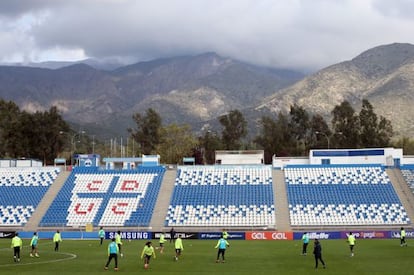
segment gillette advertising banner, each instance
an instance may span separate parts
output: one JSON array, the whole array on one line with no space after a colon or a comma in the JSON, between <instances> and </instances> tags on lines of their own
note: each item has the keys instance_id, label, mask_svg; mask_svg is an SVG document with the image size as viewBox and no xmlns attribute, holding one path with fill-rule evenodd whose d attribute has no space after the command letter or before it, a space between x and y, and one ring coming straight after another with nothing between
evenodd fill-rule
<instances>
[{"instance_id":1,"label":"gillette advertising banner","mask_svg":"<svg viewBox=\"0 0 414 275\"><path fill-rule=\"evenodd\" d=\"M317 239L321 240L332 239L340 239L341 237L341 232L326 232L316 231L318 232L312 231L308 231L310 232L307 232L310 239ZM293 238L294 236L294 240L301 240L302 237L304 232L295 232Z\"/></svg>"},{"instance_id":2,"label":"gillette advertising banner","mask_svg":"<svg viewBox=\"0 0 414 275\"><path fill-rule=\"evenodd\" d=\"M376 239L395 238L399 238L399 232L383 231L352 231L353 235L358 239ZM309 231L308 234L310 239L322 239L320 240L329 239L347 239L350 232L346 231L340 231L342 232L336 231ZM294 232L294 240L300 240L304 232ZM414 232L410 232L410 236L408 231L406 236L414 238ZM390 235L393 234L393 236Z\"/></svg>"}]
</instances>

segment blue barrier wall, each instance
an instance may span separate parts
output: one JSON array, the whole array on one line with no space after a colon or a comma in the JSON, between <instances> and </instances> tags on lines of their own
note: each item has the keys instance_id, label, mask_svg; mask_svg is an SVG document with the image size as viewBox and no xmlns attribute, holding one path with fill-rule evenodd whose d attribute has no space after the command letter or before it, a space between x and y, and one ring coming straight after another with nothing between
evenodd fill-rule
<instances>
[{"instance_id":1,"label":"blue barrier wall","mask_svg":"<svg viewBox=\"0 0 414 275\"><path fill-rule=\"evenodd\" d=\"M400 231L353 231L353 234L359 239L391 239L400 238ZM345 239L349 231L310 231L308 232L310 239ZM62 239L73 239L77 240L88 239L99 239L98 232L67 231L66 231L61 232ZM127 231L125 232L121 232L122 239L127 240L137 240L156 239L156 233L139 231ZM183 233L177 232L181 237L186 238L202 239L206 240L217 239L221 238L221 232L203 232L193 233L191 235L184 235L189 233ZM245 240L245 232L229 232L229 239L238 240ZM56 231L42 231L37 233L40 239L52 239ZM28 239L32 238L34 232L19 232L19 236L24 239ZM293 232L293 240L301 240L303 232ZM406 238L414 238L414 230L406 230ZM106 239L114 238L115 232L106 232Z\"/></svg>"}]
</instances>

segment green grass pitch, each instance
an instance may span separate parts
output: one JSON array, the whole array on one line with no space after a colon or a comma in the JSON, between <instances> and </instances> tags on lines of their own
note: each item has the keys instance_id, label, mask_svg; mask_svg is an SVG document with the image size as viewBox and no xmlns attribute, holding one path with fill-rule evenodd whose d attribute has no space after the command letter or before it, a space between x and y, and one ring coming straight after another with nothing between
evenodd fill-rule
<instances>
[{"instance_id":1,"label":"green grass pitch","mask_svg":"<svg viewBox=\"0 0 414 275\"><path fill-rule=\"evenodd\" d=\"M58 275L73 274L111 274L115 273L126 274L250 274L254 275L263 274L351 274L355 275L370 274L414 274L414 248L408 240L408 247L399 247L399 239L389 240L357 240L354 257L350 257L349 248L345 240L321 240L323 256L328 268L314 270L313 241L309 244L307 256L301 256L301 241L254 241L230 240L231 245L226 252L226 263L215 263L217 251L214 247L217 241L213 240L183 240L184 248L182 256L177 262L173 260L174 249L172 244L167 243L164 254L157 253L157 259L152 259L149 270L144 270L140 254L145 241L124 241L123 251L124 257L119 259L119 271L113 271L113 261L106 272L103 268L107 259L107 249L108 239L102 247L97 240L64 240L58 253L53 251L53 245L51 240L40 240L39 247L40 258L29 258L29 240L24 240L21 263L13 263L9 239L1 239L0 244L0 275L15 274L54 274ZM157 239L152 244L157 245Z\"/></svg>"}]
</instances>

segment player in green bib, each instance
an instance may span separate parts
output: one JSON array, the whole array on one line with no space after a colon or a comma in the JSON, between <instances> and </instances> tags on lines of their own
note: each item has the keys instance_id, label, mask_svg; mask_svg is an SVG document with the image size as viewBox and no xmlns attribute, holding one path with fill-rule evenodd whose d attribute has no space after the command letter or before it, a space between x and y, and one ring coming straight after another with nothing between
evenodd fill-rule
<instances>
[{"instance_id":1,"label":"player in green bib","mask_svg":"<svg viewBox=\"0 0 414 275\"><path fill-rule=\"evenodd\" d=\"M22 246L22 241L20 237L19 237L17 232L16 232L14 237L13 237L11 242L11 246L13 249L14 254L13 259L14 257L14 262L20 262L20 253Z\"/></svg>"},{"instance_id":2,"label":"player in green bib","mask_svg":"<svg viewBox=\"0 0 414 275\"><path fill-rule=\"evenodd\" d=\"M61 235L59 230L57 230L53 237L53 241L55 244L54 252L55 251L57 252L59 249L59 245L61 241L62 243L62 240Z\"/></svg>"},{"instance_id":3,"label":"player in green bib","mask_svg":"<svg viewBox=\"0 0 414 275\"><path fill-rule=\"evenodd\" d=\"M350 249L351 255L352 258L354 255L354 248L356 240L355 237L351 231L348 236L347 243L348 241Z\"/></svg>"},{"instance_id":4,"label":"player in green bib","mask_svg":"<svg viewBox=\"0 0 414 275\"><path fill-rule=\"evenodd\" d=\"M117 233L115 235L115 241L119 249L119 253L121 257L123 257L122 248L122 244L123 244L121 240L121 231L117 231Z\"/></svg>"},{"instance_id":5,"label":"player in green bib","mask_svg":"<svg viewBox=\"0 0 414 275\"><path fill-rule=\"evenodd\" d=\"M164 250L164 245L166 241L165 238L165 234L162 232L160 235L159 241L160 253L162 254Z\"/></svg>"},{"instance_id":6,"label":"player in green bib","mask_svg":"<svg viewBox=\"0 0 414 275\"><path fill-rule=\"evenodd\" d=\"M156 256L154 249L152 245L152 242L148 241L145 245L142 251L141 255L141 259L144 259L144 268L146 269L150 268L149 267L150 260L152 256L153 256L155 260Z\"/></svg>"},{"instance_id":7,"label":"player in green bib","mask_svg":"<svg viewBox=\"0 0 414 275\"><path fill-rule=\"evenodd\" d=\"M401 226L400 233L400 244L401 248L403 246L407 246L406 239L406 232L404 228L402 227Z\"/></svg>"},{"instance_id":8,"label":"player in green bib","mask_svg":"<svg viewBox=\"0 0 414 275\"><path fill-rule=\"evenodd\" d=\"M222 239L223 237L226 241L227 240L229 235L228 236L228 232L224 229L222 231Z\"/></svg>"},{"instance_id":9,"label":"player in green bib","mask_svg":"<svg viewBox=\"0 0 414 275\"><path fill-rule=\"evenodd\" d=\"M176 251L175 260L177 261L178 259L181 255L181 253L184 249L181 237L179 235L175 241L175 253Z\"/></svg>"}]
</instances>

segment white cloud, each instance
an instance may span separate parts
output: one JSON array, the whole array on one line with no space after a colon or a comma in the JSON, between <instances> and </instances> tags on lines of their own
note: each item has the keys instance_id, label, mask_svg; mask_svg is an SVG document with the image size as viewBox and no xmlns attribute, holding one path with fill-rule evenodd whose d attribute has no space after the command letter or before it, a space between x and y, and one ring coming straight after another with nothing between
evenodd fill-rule
<instances>
[{"instance_id":1,"label":"white cloud","mask_svg":"<svg viewBox=\"0 0 414 275\"><path fill-rule=\"evenodd\" d=\"M9 29L0 24L0 61L20 57L36 59L61 58L67 60L88 57L119 57L136 61L161 57L214 51L221 55L256 64L304 69L316 69L349 59L372 47L395 42L414 43L414 38L410 34L414 26L414 22L408 14L413 7L412 1L358 0L204 0L120 0L79 0L63 1L59 0L23 1L9 0L6 8L0 12L0 20L8 17ZM22 17L33 18L29 23L22 21Z\"/></svg>"},{"instance_id":2,"label":"white cloud","mask_svg":"<svg viewBox=\"0 0 414 275\"><path fill-rule=\"evenodd\" d=\"M414 20L412 12L414 9L414 1L410 0L395 0L391 1L385 0L374 0L373 3L373 7L379 11L379 12L388 17L393 17L398 19L405 18L409 20Z\"/></svg>"}]
</instances>

